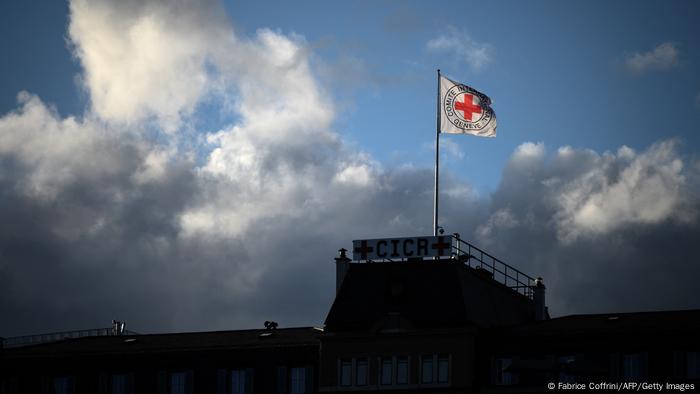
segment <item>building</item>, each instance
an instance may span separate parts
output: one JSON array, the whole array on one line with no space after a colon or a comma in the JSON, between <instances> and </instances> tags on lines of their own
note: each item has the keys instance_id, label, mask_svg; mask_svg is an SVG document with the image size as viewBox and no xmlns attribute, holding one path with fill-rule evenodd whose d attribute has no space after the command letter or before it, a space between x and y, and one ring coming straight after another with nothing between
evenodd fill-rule
<instances>
[{"instance_id":1,"label":"building","mask_svg":"<svg viewBox=\"0 0 700 394\"><path fill-rule=\"evenodd\" d=\"M33 393L88 393L111 394L144 393L180 394L201 393L342 393L369 392L398 393L474 393L545 392L550 384L584 384L589 389L616 389L588 384L651 383L700 385L700 310L550 317L545 306L545 284L455 236L356 241L352 261L343 248L336 260L336 296L322 328L278 328L274 321L257 330L142 335L116 330L109 335L72 338L29 346L6 347L0 351L0 394Z\"/></svg>"},{"instance_id":2,"label":"building","mask_svg":"<svg viewBox=\"0 0 700 394\"><path fill-rule=\"evenodd\" d=\"M319 353L318 338L321 330L311 327L277 329L269 325L267 329L253 330L141 335L116 335L76 338L24 347L4 349L2 356L2 393L40 393L44 394L83 393L145 393L168 394L203 393L317 393L316 374Z\"/></svg>"}]
</instances>

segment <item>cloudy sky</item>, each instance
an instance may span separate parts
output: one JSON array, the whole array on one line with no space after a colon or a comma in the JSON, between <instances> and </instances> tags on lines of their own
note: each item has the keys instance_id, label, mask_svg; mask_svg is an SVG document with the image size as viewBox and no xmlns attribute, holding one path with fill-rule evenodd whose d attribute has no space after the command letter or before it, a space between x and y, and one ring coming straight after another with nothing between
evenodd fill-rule
<instances>
[{"instance_id":1,"label":"cloudy sky","mask_svg":"<svg viewBox=\"0 0 700 394\"><path fill-rule=\"evenodd\" d=\"M79 0L3 2L0 12L0 337L107 326L113 318L125 320L129 329L146 332L250 328L275 319L283 326L321 325L334 294L334 256L353 239L431 234L436 70L490 94L500 123L496 139L449 135L442 139L441 224L531 275L545 278L551 314L700 308L700 155L700 5L692 2L527 2L261 2Z\"/></svg>"}]
</instances>

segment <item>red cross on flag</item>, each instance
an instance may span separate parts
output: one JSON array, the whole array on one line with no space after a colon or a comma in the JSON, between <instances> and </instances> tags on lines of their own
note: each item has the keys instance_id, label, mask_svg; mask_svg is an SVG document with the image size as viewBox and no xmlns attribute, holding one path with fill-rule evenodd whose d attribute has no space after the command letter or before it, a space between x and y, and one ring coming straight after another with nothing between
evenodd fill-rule
<instances>
[{"instance_id":1,"label":"red cross on flag","mask_svg":"<svg viewBox=\"0 0 700 394\"><path fill-rule=\"evenodd\" d=\"M488 96L466 85L451 80L441 75L440 80L440 129L441 133L462 134L468 134L485 137L495 137L497 124L495 112L491 108L491 101Z\"/></svg>"}]
</instances>

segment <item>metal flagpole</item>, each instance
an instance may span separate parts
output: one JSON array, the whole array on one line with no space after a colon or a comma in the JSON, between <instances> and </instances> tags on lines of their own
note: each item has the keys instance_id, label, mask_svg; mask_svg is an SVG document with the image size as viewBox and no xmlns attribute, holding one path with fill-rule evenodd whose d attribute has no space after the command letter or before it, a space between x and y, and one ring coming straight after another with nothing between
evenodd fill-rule
<instances>
[{"instance_id":1,"label":"metal flagpole","mask_svg":"<svg viewBox=\"0 0 700 394\"><path fill-rule=\"evenodd\" d=\"M438 212L439 202L438 195L439 173L439 142L441 113L440 106L440 69L437 69L437 93L436 120L437 118L436 127L436 146L435 167L434 190L434 206L433 229L433 236L438 236Z\"/></svg>"}]
</instances>

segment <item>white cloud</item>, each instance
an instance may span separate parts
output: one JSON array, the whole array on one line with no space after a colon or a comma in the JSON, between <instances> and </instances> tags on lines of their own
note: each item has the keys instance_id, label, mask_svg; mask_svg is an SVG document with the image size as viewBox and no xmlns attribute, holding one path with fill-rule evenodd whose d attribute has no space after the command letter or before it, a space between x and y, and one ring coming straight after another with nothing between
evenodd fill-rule
<instances>
[{"instance_id":1,"label":"white cloud","mask_svg":"<svg viewBox=\"0 0 700 394\"><path fill-rule=\"evenodd\" d=\"M432 39L426 43L428 50L440 53L446 53L457 59L458 61L466 63L474 69L479 69L485 66L491 62L493 57L493 47L489 44L479 43L472 39L467 33L452 26L446 28L445 32Z\"/></svg>"},{"instance_id":2,"label":"white cloud","mask_svg":"<svg viewBox=\"0 0 700 394\"><path fill-rule=\"evenodd\" d=\"M61 119L37 97L26 92L22 92L17 96L21 107L0 119L0 155L13 157L14 161L26 171L27 175L18 185L25 195L51 202L65 188L76 182L88 179L105 179L129 168L130 164L124 161L138 146L121 143L118 133L103 127L89 119L81 121L71 117Z\"/></svg>"},{"instance_id":3,"label":"white cloud","mask_svg":"<svg viewBox=\"0 0 700 394\"><path fill-rule=\"evenodd\" d=\"M670 42L666 42L659 45L650 51L641 53L637 52L625 55L624 64L629 71L639 74L649 71L656 70L668 70L676 67L680 64L679 59L679 51L676 45Z\"/></svg>"},{"instance_id":4,"label":"white cloud","mask_svg":"<svg viewBox=\"0 0 700 394\"><path fill-rule=\"evenodd\" d=\"M558 215L559 236L565 241L570 241L581 235L605 235L626 225L635 224L653 224L668 220L686 220L691 212L683 211L683 189L686 180L682 172L683 164L676 154L673 142L667 141L653 146L647 151L635 156L629 149L621 149L617 156L605 155L598 159L599 166L570 181L562 188L558 201L560 209ZM612 177L610 173L612 166L619 166Z\"/></svg>"},{"instance_id":5,"label":"white cloud","mask_svg":"<svg viewBox=\"0 0 700 394\"><path fill-rule=\"evenodd\" d=\"M465 156L465 152L461 148L459 144L450 139L443 137L440 141L440 148L441 160L445 159L450 160L454 159L458 160L462 160ZM431 153L433 158L435 155L435 151L436 141L426 142L422 144L422 148L429 156Z\"/></svg>"},{"instance_id":6,"label":"white cloud","mask_svg":"<svg viewBox=\"0 0 700 394\"><path fill-rule=\"evenodd\" d=\"M544 143L540 142L536 143L529 142L525 142L517 147L513 155L512 159L516 161L527 161L538 160L542 159L545 153L545 148ZM570 148L565 147L561 148L561 152L565 154Z\"/></svg>"},{"instance_id":7,"label":"white cloud","mask_svg":"<svg viewBox=\"0 0 700 394\"><path fill-rule=\"evenodd\" d=\"M460 160L464 158L465 154L458 144L451 140L443 139L440 143L440 148L446 153L451 156Z\"/></svg>"},{"instance_id":8,"label":"white cloud","mask_svg":"<svg viewBox=\"0 0 700 394\"><path fill-rule=\"evenodd\" d=\"M101 0L96 1L76 0L70 3L71 16L69 34L74 50L84 69L83 79L95 113L104 119L133 126L150 117L155 118L164 129L172 131L180 126L182 119L192 113L202 96L210 93L217 78L207 68L216 61L219 52L232 45L233 37L224 20L223 13L213 1L206 1L196 6L189 2L152 1L148 2L127 1L115 8L111 1Z\"/></svg>"},{"instance_id":9,"label":"white cloud","mask_svg":"<svg viewBox=\"0 0 700 394\"><path fill-rule=\"evenodd\" d=\"M491 214L486 223L477 226L476 231L477 238L484 244L488 245L493 242L492 235L494 231L502 229L511 229L521 224L514 216L512 212L509 208L502 208Z\"/></svg>"},{"instance_id":10,"label":"white cloud","mask_svg":"<svg viewBox=\"0 0 700 394\"><path fill-rule=\"evenodd\" d=\"M599 154L593 151L576 149L568 146L559 148L550 160L543 144L524 143L515 150L507 167L504 182L506 189L527 187L532 197L540 200L551 216L549 222L556 230L557 237L561 242L571 243L580 238L595 239L629 226L658 224L667 221L683 222L692 219L696 213L688 205L688 194L683 162L676 151L676 141L659 142L640 154L623 145L616 154L610 153ZM480 233L485 240L497 222L489 222L481 226ZM531 197L520 190L512 193L521 194L525 202ZM532 211L532 208L521 208L521 217Z\"/></svg>"}]
</instances>

